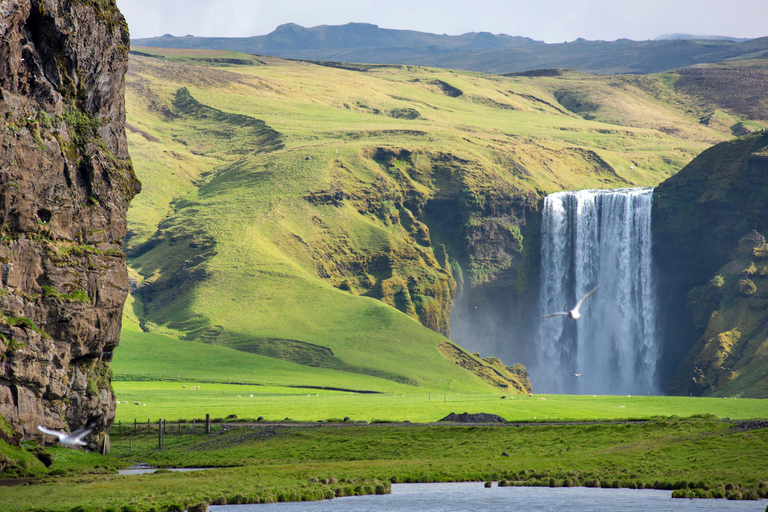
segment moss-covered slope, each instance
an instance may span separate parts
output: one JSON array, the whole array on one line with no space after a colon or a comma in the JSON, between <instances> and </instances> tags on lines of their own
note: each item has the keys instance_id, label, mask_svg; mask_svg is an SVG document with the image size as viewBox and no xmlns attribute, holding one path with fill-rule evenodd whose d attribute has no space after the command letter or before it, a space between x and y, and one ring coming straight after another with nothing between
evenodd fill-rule
<instances>
[{"instance_id":1,"label":"moss-covered slope","mask_svg":"<svg viewBox=\"0 0 768 512\"><path fill-rule=\"evenodd\" d=\"M740 240L734 256L707 284L695 288L688 294L688 309L697 329L704 331L681 365L670 383L669 393L683 395L691 393L698 395L768 397L768 313L766 299L768 295L768 247L763 236L753 231Z\"/></svg>"},{"instance_id":2,"label":"moss-covered slope","mask_svg":"<svg viewBox=\"0 0 768 512\"><path fill-rule=\"evenodd\" d=\"M129 213L128 255L136 283L135 311L145 329L316 366L369 374L423 386L476 388L489 385L477 375L504 375L500 388L526 381L499 364L469 356L485 370L471 374L437 347L449 336L462 345L501 358L507 364L523 362L524 328L537 274L539 200L548 192L564 189L653 185L667 178L704 148L731 135L729 129L702 125L699 112L676 95L673 76L598 78L568 71L544 77L502 77L402 66L333 66L241 55L226 69L218 69L189 53L184 63L133 57L127 83L129 141L137 172L147 185Z\"/></svg>"},{"instance_id":3,"label":"moss-covered slope","mask_svg":"<svg viewBox=\"0 0 768 512\"><path fill-rule=\"evenodd\" d=\"M681 354L682 362L670 384L670 393L683 394L742 393L748 396L765 396L765 384L758 383L766 376L766 370L755 342L760 337L766 309L761 271L763 263L762 233L768 232L768 138L765 134L750 134L739 139L720 144L704 152L676 175L657 187L654 194L653 224L654 246L661 275L662 300L666 300L666 354Z\"/></svg>"}]
</instances>

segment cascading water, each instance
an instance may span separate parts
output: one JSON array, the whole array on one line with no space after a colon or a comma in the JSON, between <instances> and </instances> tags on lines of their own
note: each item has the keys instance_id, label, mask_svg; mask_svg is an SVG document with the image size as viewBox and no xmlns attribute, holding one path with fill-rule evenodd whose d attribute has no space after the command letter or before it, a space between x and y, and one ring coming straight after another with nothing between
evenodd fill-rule
<instances>
[{"instance_id":1,"label":"cascading water","mask_svg":"<svg viewBox=\"0 0 768 512\"><path fill-rule=\"evenodd\" d=\"M577 300L599 283L601 288L581 306L582 318L577 321L563 315L539 320L537 362L531 369L531 379L537 392L585 394L655 394L659 392L656 376L656 368L660 350L656 292L651 249L651 220L652 188L589 190L553 193L545 198L542 223L541 282L539 310L542 316L557 311L566 311L573 307Z\"/></svg>"}]
</instances>

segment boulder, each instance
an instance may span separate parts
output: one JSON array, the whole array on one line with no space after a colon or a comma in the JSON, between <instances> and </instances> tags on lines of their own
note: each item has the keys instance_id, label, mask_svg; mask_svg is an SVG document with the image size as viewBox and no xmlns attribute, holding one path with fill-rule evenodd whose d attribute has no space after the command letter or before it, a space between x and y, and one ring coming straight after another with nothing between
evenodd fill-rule
<instances>
[{"instance_id":1,"label":"boulder","mask_svg":"<svg viewBox=\"0 0 768 512\"><path fill-rule=\"evenodd\" d=\"M507 420L502 417L495 414L481 413L470 414L466 412L462 414L451 413L439 421L463 423L505 423Z\"/></svg>"}]
</instances>

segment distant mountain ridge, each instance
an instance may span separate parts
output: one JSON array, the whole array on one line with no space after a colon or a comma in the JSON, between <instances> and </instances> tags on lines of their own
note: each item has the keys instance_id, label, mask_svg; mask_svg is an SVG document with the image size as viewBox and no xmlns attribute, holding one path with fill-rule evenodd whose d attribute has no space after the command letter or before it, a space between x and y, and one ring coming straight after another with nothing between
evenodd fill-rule
<instances>
[{"instance_id":1,"label":"distant mountain ridge","mask_svg":"<svg viewBox=\"0 0 768 512\"><path fill-rule=\"evenodd\" d=\"M515 37L502 34L496 35L486 32L468 33L457 36L433 34L409 30L383 29L374 24L362 23L351 23L336 26L324 25L308 28L292 23L279 25L271 34L242 38L216 37L211 38L190 36L176 37L169 34L159 37L132 40L132 45L169 48L212 49L229 50L291 58L328 60L323 57L351 50L357 51L359 55L370 55L384 51L408 60L450 53L497 50L532 45L542 45L546 43L523 37ZM349 62L363 62L357 58Z\"/></svg>"},{"instance_id":2,"label":"distant mountain ridge","mask_svg":"<svg viewBox=\"0 0 768 512\"><path fill-rule=\"evenodd\" d=\"M664 34L657 36L654 40L724 40L735 42L744 42L749 40L752 38L739 38L727 36L701 35L689 34L675 33L673 34Z\"/></svg>"},{"instance_id":3,"label":"distant mountain ridge","mask_svg":"<svg viewBox=\"0 0 768 512\"><path fill-rule=\"evenodd\" d=\"M144 47L228 50L297 59L359 63L421 65L490 73L508 73L548 68L570 68L596 74L615 74L624 73L647 74L700 64L734 60L768 58L768 37L736 42L730 39L693 39L689 36L677 34L651 41L635 41L624 39L610 42L579 39L571 43L549 44L528 38L483 32L462 34L457 36L433 34L409 30L383 29L374 24L356 23L335 26L325 25L308 28L290 23L280 26L270 34L245 38L174 36L167 34L161 37L133 39L132 46Z\"/></svg>"}]
</instances>

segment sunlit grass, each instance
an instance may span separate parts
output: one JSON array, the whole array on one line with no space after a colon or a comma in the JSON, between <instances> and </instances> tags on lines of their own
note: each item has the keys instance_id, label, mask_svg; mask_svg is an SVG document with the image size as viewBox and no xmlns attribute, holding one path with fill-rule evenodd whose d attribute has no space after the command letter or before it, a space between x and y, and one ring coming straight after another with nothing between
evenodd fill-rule
<instances>
[{"instance_id":1,"label":"sunlit grass","mask_svg":"<svg viewBox=\"0 0 768 512\"><path fill-rule=\"evenodd\" d=\"M703 148L730 135L701 125L695 112L678 101L668 77L595 77L578 73L534 79L405 66L352 71L295 61L227 54L225 58L250 59L253 64L214 68L189 53L167 53L169 59L202 64L193 66L138 57L132 60L126 88L127 118L133 162L147 195L139 196L129 211L129 266L148 288L146 308L135 302L125 320L140 322L150 331L223 345L267 339L285 340L327 348L342 364L333 367L431 390L489 393L492 387L439 355L435 347L445 338L371 296L370 285L354 286L349 292L338 289L345 276L375 283L390 278L434 280L446 272L436 258L436 246L418 247L401 224L382 219L377 210L387 194L416 196L425 201L446 191L436 169L452 161L451 192L505 190L536 194L564 189L655 185L676 171ZM279 133L280 145L265 153L248 144L256 130L233 129L234 115L262 121ZM197 118L174 114L173 98L183 86L194 99L221 116ZM388 166L374 159L377 148L414 154L413 164L402 161ZM326 191L343 191L342 204L313 204L307 197ZM373 265L367 277L344 268L378 258L390 262L385 270ZM404 108L419 113L413 120L394 115ZM613 167L613 172L595 164L600 159ZM455 88L460 94L445 94L443 87ZM119 368L122 355L118 348L114 365ZM588 112L571 104L589 105Z\"/></svg>"},{"instance_id":2,"label":"sunlit grass","mask_svg":"<svg viewBox=\"0 0 768 512\"><path fill-rule=\"evenodd\" d=\"M496 414L511 422L566 421L687 418L694 415L736 419L768 418L768 405L764 400L680 397L553 395L509 395L503 400L500 394L467 394L436 392L428 393L416 388L401 387L376 394L368 394L308 388L288 388L279 386L233 385L181 379L173 382L131 382L117 381L113 383L117 399L122 402L117 408L116 419L126 424L162 418L170 421L206 418L206 414L221 419L233 414L242 420L262 417L267 421L281 421L286 418L304 422L340 420L348 416L352 421L421 422L436 422L451 413L485 413ZM301 379L308 379L310 374L302 374ZM135 400L147 405L134 405Z\"/></svg>"}]
</instances>

